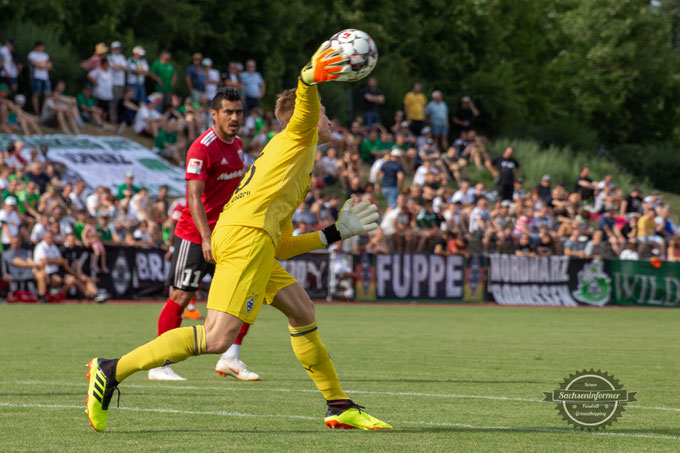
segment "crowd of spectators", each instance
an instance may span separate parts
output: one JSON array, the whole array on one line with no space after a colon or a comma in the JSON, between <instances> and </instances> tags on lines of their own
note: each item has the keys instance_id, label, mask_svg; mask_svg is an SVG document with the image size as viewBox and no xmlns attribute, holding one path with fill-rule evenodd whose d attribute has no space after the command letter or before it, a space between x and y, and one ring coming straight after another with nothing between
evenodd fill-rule
<instances>
[{"instance_id":1,"label":"crowd of spectators","mask_svg":"<svg viewBox=\"0 0 680 453\"><path fill-rule=\"evenodd\" d=\"M332 142L319 148L310 192L293 217L296 234L322 228L335 221L342 198L385 203L379 231L341 244L344 251L384 253L422 252L443 254L498 253L529 255L564 254L579 257L657 258L680 261L680 235L659 193L644 194L638 189L624 195L609 174L594 182L584 167L576 181L554 181L547 173L536 187L525 187L521 166L511 146L495 158L486 151L486 139L476 131L475 123L481 112L469 96L462 97L451 110L439 89L427 95L417 81L403 97L403 108L387 119L380 112L386 101L377 79L370 76L361 94L361 111L347 128L334 120ZM221 73L209 58L195 52L182 75L189 95L181 98L176 87L180 73L171 60L170 51L164 51L149 65L144 48L136 46L127 58L120 42L97 44L91 57L81 63L89 82L75 98L64 95L65 84L58 80L52 89L49 73L53 69L43 43L38 42L27 58L31 73L31 104L38 117L24 111L26 99L16 94L17 75L22 69L15 56L16 43L9 40L0 49L2 63L0 94L2 129L41 134L41 124L59 128L68 133L77 133L85 121L113 131L131 127L134 133L151 137L161 156L182 165L187 145L211 124L209 103L219 86L231 86L242 93L246 115L240 136L244 139L246 167L251 164L268 141L281 130L272 113L263 111L259 105L267 87L253 59L245 63L229 62L227 73ZM52 230L58 243L72 230L76 240L93 249L101 269L105 268L105 243L163 246L173 226L165 190L154 200L128 177L121 192L100 186L89 195L83 183L61 184L53 164L26 159L25 165L12 165L18 156L44 157L38 150L22 150L19 142L5 152L0 185L7 180L3 201L15 196L17 208L2 208L20 215L19 235L33 244L43 238L33 231ZM491 174L494 184L474 183L467 180L470 166ZM49 182L38 184L31 175L44 175Z\"/></svg>"}]
</instances>

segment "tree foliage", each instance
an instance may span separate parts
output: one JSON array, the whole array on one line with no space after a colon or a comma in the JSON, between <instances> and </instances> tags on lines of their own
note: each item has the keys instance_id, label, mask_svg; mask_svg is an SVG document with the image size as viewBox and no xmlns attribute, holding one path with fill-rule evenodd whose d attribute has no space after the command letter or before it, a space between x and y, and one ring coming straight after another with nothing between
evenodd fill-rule
<instances>
[{"instance_id":1,"label":"tree foliage","mask_svg":"<svg viewBox=\"0 0 680 453\"><path fill-rule=\"evenodd\" d=\"M298 71L317 45L337 30L350 27L364 29L376 40L381 55L375 74L386 97L385 118L402 105L403 96L415 80L421 81L427 91L441 88L452 110L461 95L471 95L484 113L481 126L488 135L513 135L540 130L548 142L550 131L583 131L584 143L594 136L606 145L657 143L678 139L679 95L680 0L671 0L507 0L357 0L320 2L247 0L185 2L181 0L1 0L0 38L15 37L20 41L20 52L24 57L35 39L44 39L56 63L54 75L69 81L74 92L85 76L76 63L88 57L97 41L121 40L127 50L142 43L152 60L162 48L172 49L176 66L184 68L193 52L200 51L212 58L218 68L225 69L228 61L255 58L268 84L266 103L271 103L278 91L293 84ZM332 113L348 121L358 87L333 87L324 88L324 99Z\"/></svg>"}]
</instances>

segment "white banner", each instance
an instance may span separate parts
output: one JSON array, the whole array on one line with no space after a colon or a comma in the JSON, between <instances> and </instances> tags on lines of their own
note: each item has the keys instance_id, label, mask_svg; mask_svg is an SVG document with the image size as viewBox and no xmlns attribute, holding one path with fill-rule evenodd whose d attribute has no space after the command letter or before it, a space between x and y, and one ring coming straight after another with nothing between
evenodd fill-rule
<instances>
[{"instance_id":1,"label":"white banner","mask_svg":"<svg viewBox=\"0 0 680 453\"><path fill-rule=\"evenodd\" d=\"M170 164L155 153L136 142L122 137L116 137L81 135L61 135L29 136L6 134L0 134L0 147L5 149L9 143L18 140L24 143L22 155L28 157L30 147L48 146L48 160L63 164L66 168L63 179L68 183L81 178L92 191L98 186L104 186L115 189L124 182L126 172L133 172L135 185L147 188L151 194L156 194L162 185L168 185L171 196L181 196L185 194L184 169Z\"/></svg>"}]
</instances>

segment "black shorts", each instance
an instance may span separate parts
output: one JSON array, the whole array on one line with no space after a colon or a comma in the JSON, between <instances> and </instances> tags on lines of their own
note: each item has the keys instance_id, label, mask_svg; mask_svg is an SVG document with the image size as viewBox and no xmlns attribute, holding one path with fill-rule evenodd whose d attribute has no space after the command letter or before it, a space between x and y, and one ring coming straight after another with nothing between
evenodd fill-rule
<instances>
[{"instance_id":1,"label":"black shorts","mask_svg":"<svg viewBox=\"0 0 680 453\"><path fill-rule=\"evenodd\" d=\"M201 245L186 240L175 236L173 245L174 249L171 265L167 281L167 285L177 289L189 292L197 292L201 281L206 274L214 275L215 265L205 261L202 250Z\"/></svg>"}]
</instances>

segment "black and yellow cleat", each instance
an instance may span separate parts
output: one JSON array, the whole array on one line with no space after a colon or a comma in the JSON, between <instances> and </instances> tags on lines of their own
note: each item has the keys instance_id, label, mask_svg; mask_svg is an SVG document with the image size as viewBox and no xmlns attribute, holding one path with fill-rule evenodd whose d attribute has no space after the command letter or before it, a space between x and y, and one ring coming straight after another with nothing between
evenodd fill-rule
<instances>
[{"instance_id":1,"label":"black and yellow cleat","mask_svg":"<svg viewBox=\"0 0 680 453\"><path fill-rule=\"evenodd\" d=\"M336 401L328 401L328 410L325 419L325 423L328 428L339 429L383 430L384 429L392 429L392 426L376 418L365 412L363 407L356 404L349 400L340 400Z\"/></svg>"},{"instance_id":2,"label":"black and yellow cleat","mask_svg":"<svg viewBox=\"0 0 680 453\"><path fill-rule=\"evenodd\" d=\"M86 401L86 411L91 426L97 431L103 431L106 426L109 405L114 391L118 391L118 401L120 398L120 392L117 387L118 383L115 379L115 369L118 359L109 360L101 358L94 358L87 364L88 372L86 376L89 380L89 386Z\"/></svg>"}]
</instances>

